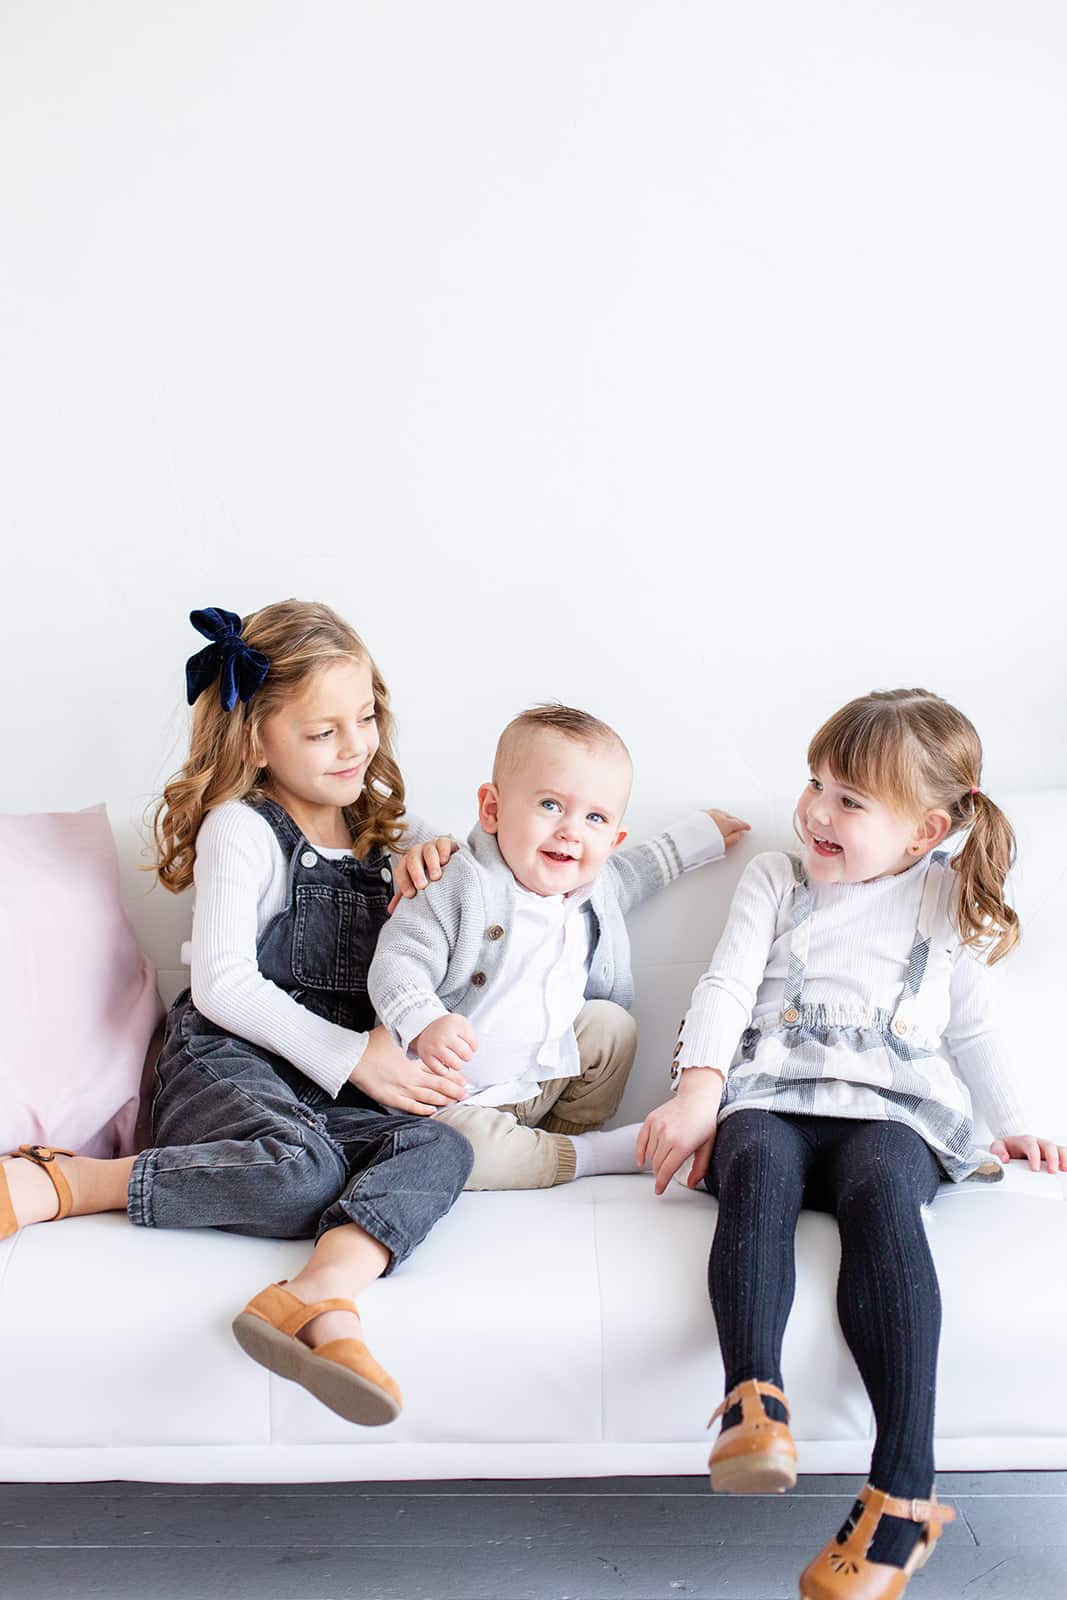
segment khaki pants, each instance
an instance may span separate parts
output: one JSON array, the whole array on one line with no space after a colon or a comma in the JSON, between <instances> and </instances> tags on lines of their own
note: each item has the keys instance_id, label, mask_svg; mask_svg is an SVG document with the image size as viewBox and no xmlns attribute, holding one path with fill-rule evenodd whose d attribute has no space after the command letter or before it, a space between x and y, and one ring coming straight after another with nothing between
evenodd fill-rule
<instances>
[{"instance_id":1,"label":"khaki pants","mask_svg":"<svg viewBox=\"0 0 1067 1600\"><path fill-rule=\"evenodd\" d=\"M455 1105L436 1113L435 1120L449 1123L465 1135L474 1148L474 1166L464 1188L471 1190L528 1189L553 1186L575 1178L576 1152L570 1135L596 1130L615 1113L622 1096L636 1051L637 1028L630 1014L612 1001L588 1001L574 1024L582 1071L574 1077L545 1081L536 1096L518 1105L498 1107Z\"/></svg>"}]
</instances>

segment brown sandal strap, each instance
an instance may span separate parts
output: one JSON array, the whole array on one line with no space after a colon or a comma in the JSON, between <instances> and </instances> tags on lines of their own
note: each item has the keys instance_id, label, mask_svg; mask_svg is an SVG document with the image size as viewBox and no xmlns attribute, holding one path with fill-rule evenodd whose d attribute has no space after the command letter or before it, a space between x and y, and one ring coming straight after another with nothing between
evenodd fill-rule
<instances>
[{"instance_id":1,"label":"brown sandal strap","mask_svg":"<svg viewBox=\"0 0 1067 1600\"><path fill-rule=\"evenodd\" d=\"M246 1309L253 1314L259 1316L285 1334L294 1336L318 1315L333 1309L359 1315L357 1306L351 1299L331 1298L312 1303L304 1302L283 1286L284 1282L271 1285L253 1298Z\"/></svg>"},{"instance_id":2,"label":"brown sandal strap","mask_svg":"<svg viewBox=\"0 0 1067 1600\"><path fill-rule=\"evenodd\" d=\"M883 1515L889 1515L924 1525L926 1544L932 1548L939 1537L945 1523L954 1520L956 1514L952 1507L941 1505L935 1498L908 1500L891 1497L867 1482L860 1491L858 1498L863 1508L849 1535L838 1548L855 1560L866 1561L873 1538Z\"/></svg>"},{"instance_id":3,"label":"brown sandal strap","mask_svg":"<svg viewBox=\"0 0 1067 1600\"><path fill-rule=\"evenodd\" d=\"M56 1155L74 1156L74 1152L56 1147L36 1145L21 1145L12 1154L13 1158L27 1159L44 1171L51 1181L59 1203L59 1208L55 1216L48 1220L62 1220L70 1214L73 1203L72 1191L63 1173L56 1163Z\"/></svg>"},{"instance_id":4,"label":"brown sandal strap","mask_svg":"<svg viewBox=\"0 0 1067 1600\"><path fill-rule=\"evenodd\" d=\"M709 1428L729 1409L736 1405L741 1405L743 1423L751 1425L769 1421L758 1398L762 1394L777 1400L785 1407L788 1421L790 1409L786 1395L776 1385L759 1380L743 1380L728 1393L712 1415L707 1424ZM757 1415L751 1415L753 1406Z\"/></svg>"},{"instance_id":5,"label":"brown sandal strap","mask_svg":"<svg viewBox=\"0 0 1067 1600\"><path fill-rule=\"evenodd\" d=\"M940 1503L936 1498L907 1500L888 1496L867 1483L858 1496L865 1506L875 1499L880 1503L871 1507L878 1517L887 1515L921 1524L930 1524L937 1537L944 1525L956 1519L955 1508Z\"/></svg>"}]
</instances>

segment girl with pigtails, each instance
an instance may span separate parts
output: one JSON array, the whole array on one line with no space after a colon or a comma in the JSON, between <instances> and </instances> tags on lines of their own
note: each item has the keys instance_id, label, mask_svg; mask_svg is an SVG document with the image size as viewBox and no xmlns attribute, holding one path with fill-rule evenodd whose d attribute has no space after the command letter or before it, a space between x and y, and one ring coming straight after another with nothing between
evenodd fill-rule
<instances>
[{"instance_id":1,"label":"girl with pigtails","mask_svg":"<svg viewBox=\"0 0 1067 1600\"><path fill-rule=\"evenodd\" d=\"M803 1206L836 1215L842 1242L837 1314L874 1409L876 1438L869 1477L843 1526L799 1577L802 1600L896 1600L954 1513L934 1498L934 1405L940 1316L938 1280L921 1216L943 1182L996 1182L1011 1158L1055 1172L1067 1166L1067 1149L1034 1136L1013 1092L1008 1056L993 1023L989 971L1019 940L1018 918L1004 898L1015 840L1007 817L981 787L982 746L969 719L945 701L923 690L895 690L852 700L817 730L808 751L810 777L795 807L799 853L760 853L745 868L712 963L695 988L672 1066L675 1095L646 1118L637 1153L655 1168L657 1194L692 1156L687 1182L718 1197L718 1219L709 1262L709 1287L725 1369L725 1397L711 1420L722 1424L708 1463L715 1490L764 1493L792 1488L798 1468L781 1368L783 1335L794 1292L794 1231ZM973 1107L995 1135L986 1146L975 1132ZM944 847L952 835L964 840L952 854Z\"/></svg>"}]
</instances>

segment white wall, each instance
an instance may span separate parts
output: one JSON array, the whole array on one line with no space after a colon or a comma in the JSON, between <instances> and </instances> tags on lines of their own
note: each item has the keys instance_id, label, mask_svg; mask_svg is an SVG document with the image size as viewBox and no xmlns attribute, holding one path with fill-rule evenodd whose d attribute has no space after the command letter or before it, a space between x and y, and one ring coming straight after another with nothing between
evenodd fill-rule
<instances>
[{"instance_id":1,"label":"white wall","mask_svg":"<svg viewBox=\"0 0 1067 1600\"><path fill-rule=\"evenodd\" d=\"M1067 246L1062 195L1067 145L1067 10L1030 0L749 0L538 0L538 4L243 0L6 0L0 13L1 502L7 584L0 666L5 809L70 808L105 798L117 816L138 812L181 756L183 660L199 643L185 619L190 607L215 603L243 612L286 594L329 599L363 631L393 688L411 802L455 830L465 827L500 724L526 702L560 696L614 720L637 756L639 827L699 799L759 815L764 797L800 782L807 735L835 704L874 685L926 684L963 704L985 737L989 790L1067 784L1063 570Z\"/></svg>"}]
</instances>

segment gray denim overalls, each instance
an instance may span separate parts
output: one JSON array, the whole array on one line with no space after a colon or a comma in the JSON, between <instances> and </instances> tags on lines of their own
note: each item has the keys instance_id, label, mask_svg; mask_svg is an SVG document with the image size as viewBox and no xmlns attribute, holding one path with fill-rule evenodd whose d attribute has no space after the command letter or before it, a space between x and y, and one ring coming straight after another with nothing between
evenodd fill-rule
<instances>
[{"instance_id":1,"label":"gray denim overalls","mask_svg":"<svg viewBox=\"0 0 1067 1600\"><path fill-rule=\"evenodd\" d=\"M389 1270L405 1258L456 1200L472 1167L472 1147L458 1131L434 1119L386 1109L347 1083L334 1100L282 1056L222 1030L199 1012L186 989L170 1009L154 1081L152 1124L155 1147L138 1155L129 1183L128 1215L136 1225L163 1227L208 1226L247 1235L286 1238L317 1237L338 1224L356 1222L393 1252ZM256 808L270 824L290 866L286 907L261 931L256 959L262 974L316 1014L356 1032L376 1024L366 990L367 972L393 887L388 855L327 859L308 843L290 816L272 800L257 799Z\"/></svg>"}]
</instances>

